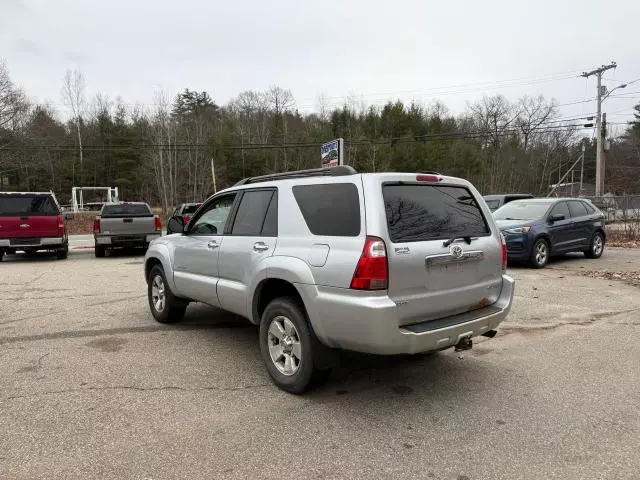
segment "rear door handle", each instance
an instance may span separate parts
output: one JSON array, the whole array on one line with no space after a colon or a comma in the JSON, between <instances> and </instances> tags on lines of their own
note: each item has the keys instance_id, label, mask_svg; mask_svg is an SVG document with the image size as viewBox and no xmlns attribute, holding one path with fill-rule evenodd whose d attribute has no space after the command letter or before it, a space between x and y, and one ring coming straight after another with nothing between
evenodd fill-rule
<instances>
[{"instance_id":1,"label":"rear door handle","mask_svg":"<svg viewBox=\"0 0 640 480\"><path fill-rule=\"evenodd\" d=\"M219 247L219 244L214 240L208 242L208 248L213 249L215 249Z\"/></svg>"},{"instance_id":2,"label":"rear door handle","mask_svg":"<svg viewBox=\"0 0 640 480\"><path fill-rule=\"evenodd\" d=\"M256 242L253 246L253 250L257 252L263 252L269 249L269 246L267 245L263 242Z\"/></svg>"}]
</instances>

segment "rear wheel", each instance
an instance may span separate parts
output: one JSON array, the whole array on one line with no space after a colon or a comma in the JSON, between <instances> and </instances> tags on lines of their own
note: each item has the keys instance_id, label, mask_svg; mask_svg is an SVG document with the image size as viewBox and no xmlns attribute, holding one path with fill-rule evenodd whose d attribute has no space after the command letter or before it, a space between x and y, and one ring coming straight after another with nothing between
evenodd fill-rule
<instances>
[{"instance_id":1,"label":"rear wheel","mask_svg":"<svg viewBox=\"0 0 640 480\"><path fill-rule=\"evenodd\" d=\"M105 257L106 249L104 246L100 245L95 245L95 257L100 258L101 258Z\"/></svg>"},{"instance_id":2,"label":"rear wheel","mask_svg":"<svg viewBox=\"0 0 640 480\"><path fill-rule=\"evenodd\" d=\"M595 259L600 258L603 253L604 249L605 241L603 234L600 232L595 232L592 238L590 245L588 249L584 251L585 257Z\"/></svg>"},{"instance_id":3,"label":"rear wheel","mask_svg":"<svg viewBox=\"0 0 640 480\"><path fill-rule=\"evenodd\" d=\"M2 261L5 253L4 250L0 250L0 262Z\"/></svg>"},{"instance_id":4,"label":"rear wheel","mask_svg":"<svg viewBox=\"0 0 640 480\"><path fill-rule=\"evenodd\" d=\"M259 338L261 354L273 382L280 388L288 392L296 394L302 393L310 387L319 385L327 379L330 373L330 369L317 369L315 358L318 350L322 347L310 327L303 309L298 300L292 297L274 299L266 308L261 318Z\"/></svg>"},{"instance_id":5,"label":"rear wheel","mask_svg":"<svg viewBox=\"0 0 640 480\"><path fill-rule=\"evenodd\" d=\"M186 302L175 297L167 283L163 269L157 265L151 269L148 279L148 299L150 308L153 316L158 322L167 324L179 322L184 316L187 304Z\"/></svg>"},{"instance_id":6,"label":"rear wheel","mask_svg":"<svg viewBox=\"0 0 640 480\"><path fill-rule=\"evenodd\" d=\"M548 242L544 239L540 239L536 240L531 255L529 263L536 268L541 268L545 267L548 262L550 255L550 250Z\"/></svg>"},{"instance_id":7,"label":"rear wheel","mask_svg":"<svg viewBox=\"0 0 640 480\"><path fill-rule=\"evenodd\" d=\"M68 255L69 248L68 245L66 245L56 251L56 256L58 260L62 260L67 259Z\"/></svg>"}]
</instances>

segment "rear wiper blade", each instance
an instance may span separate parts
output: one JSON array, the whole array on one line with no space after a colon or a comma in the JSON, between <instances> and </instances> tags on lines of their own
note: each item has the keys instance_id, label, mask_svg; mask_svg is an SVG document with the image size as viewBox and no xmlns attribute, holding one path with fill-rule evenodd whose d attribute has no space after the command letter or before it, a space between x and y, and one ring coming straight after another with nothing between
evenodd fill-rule
<instances>
[{"instance_id":1,"label":"rear wiper blade","mask_svg":"<svg viewBox=\"0 0 640 480\"><path fill-rule=\"evenodd\" d=\"M443 242L443 247L447 247L451 245L454 241L459 240L464 240L467 244L471 244L472 239L471 236L462 236L460 237L454 237Z\"/></svg>"}]
</instances>

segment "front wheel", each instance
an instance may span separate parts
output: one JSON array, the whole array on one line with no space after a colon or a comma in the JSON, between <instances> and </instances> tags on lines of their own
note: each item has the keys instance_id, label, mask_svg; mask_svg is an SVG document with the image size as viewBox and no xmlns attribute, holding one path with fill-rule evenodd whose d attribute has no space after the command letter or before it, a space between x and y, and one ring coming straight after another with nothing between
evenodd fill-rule
<instances>
[{"instance_id":1,"label":"front wheel","mask_svg":"<svg viewBox=\"0 0 640 480\"><path fill-rule=\"evenodd\" d=\"M296 298L289 297L274 299L266 308L261 318L259 338L261 354L271 378L278 387L290 393L298 394L303 392L313 385L318 385L327 379L331 369L320 369L316 367L315 356L321 347L308 323L303 309Z\"/></svg>"},{"instance_id":2,"label":"front wheel","mask_svg":"<svg viewBox=\"0 0 640 480\"><path fill-rule=\"evenodd\" d=\"M593 236L590 245L588 249L584 251L585 256L588 258L596 259L601 257L603 253L604 249L605 241L603 234L600 232L596 232Z\"/></svg>"},{"instance_id":3,"label":"front wheel","mask_svg":"<svg viewBox=\"0 0 640 480\"><path fill-rule=\"evenodd\" d=\"M148 279L148 301L152 314L156 321L167 324L181 321L184 316L186 308L186 303L175 297L166 281L163 269L159 266L154 266L151 270Z\"/></svg>"},{"instance_id":4,"label":"front wheel","mask_svg":"<svg viewBox=\"0 0 640 480\"><path fill-rule=\"evenodd\" d=\"M530 259L530 263L533 267L538 268L544 268L548 262L550 255L550 249L549 244L546 240L541 238L536 241L533 248Z\"/></svg>"}]
</instances>

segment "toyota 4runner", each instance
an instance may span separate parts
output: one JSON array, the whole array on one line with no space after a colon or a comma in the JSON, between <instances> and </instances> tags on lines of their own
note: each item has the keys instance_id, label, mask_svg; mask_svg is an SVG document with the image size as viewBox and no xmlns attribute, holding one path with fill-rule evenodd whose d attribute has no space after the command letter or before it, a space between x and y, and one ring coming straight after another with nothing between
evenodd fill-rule
<instances>
[{"instance_id":1,"label":"toyota 4runner","mask_svg":"<svg viewBox=\"0 0 640 480\"><path fill-rule=\"evenodd\" d=\"M410 354L450 348L471 349L472 336L492 336L511 308L515 283L506 273L506 246L483 199L469 181L437 174L383 173L358 174L350 167L342 166L249 178L212 196L197 210L186 228L180 216L169 220L168 235L153 241L145 257L145 271L150 309L157 322L170 323L181 320L189 302L203 302L237 314L258 325L261 355L274 382L284 390L299 394L311 384L326 377L335 360L338 348L377 354Z\"/></svg>"}]
</instances>

